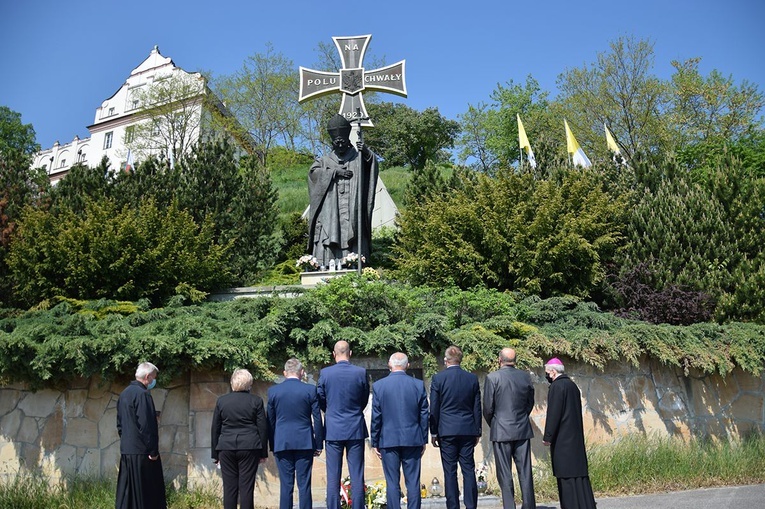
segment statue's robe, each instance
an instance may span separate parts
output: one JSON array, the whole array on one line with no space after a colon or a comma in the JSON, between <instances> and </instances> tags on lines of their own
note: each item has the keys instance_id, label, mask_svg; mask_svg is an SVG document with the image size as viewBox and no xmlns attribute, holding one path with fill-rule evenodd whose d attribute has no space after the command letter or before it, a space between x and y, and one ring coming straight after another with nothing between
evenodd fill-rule
<instances>
[{"instance_id":1,"label":"statue's robe","mask_svg":"<svg viewBox=\"0 0 765 509\"><path fill-rule=\"evenodd\" d=\"M317 258L320 266L328 267L331 259L339 260L349 253L358 251L358 236L357 197L359 186L358 178L361 178L361 205L362 209L361 242L361 255L369 260L371 241L371 220L374 207L376 185L379 172L377 157L370 150L367 157L360 156L357 150L352 147L341 158L333 151L326 155L317 157L309 171L308 178L310 206L308 252ZM336 172L340 169L348 169L354 172L350 179L341 177ZM359 157L363 163L363 168L359 176Z\"/></svg>"}]
</instances>

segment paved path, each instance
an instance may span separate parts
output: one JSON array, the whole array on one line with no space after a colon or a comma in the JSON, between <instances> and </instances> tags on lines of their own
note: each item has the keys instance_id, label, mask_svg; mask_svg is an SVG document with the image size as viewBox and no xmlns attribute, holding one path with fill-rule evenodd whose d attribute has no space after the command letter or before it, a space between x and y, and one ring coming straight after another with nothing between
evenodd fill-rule
<instances>
[{"instance_id":1,"label":"paved path","mask_svg":"<svg viewBox=\"0 0 765 509\"><path fill-rule=\"evenodd\" d=\"M649 495L605 498L596 498L597 509L765 509L765 484L757 485L702 489ZM480 497L478 508L483 509L502 509L501 499L494 496ZM445 498L428 498L423 500L422 509L433 509L445 507ZM537 502L537 509L560 509L560 505L556 502Z\"/></svg>"}]
</instances>

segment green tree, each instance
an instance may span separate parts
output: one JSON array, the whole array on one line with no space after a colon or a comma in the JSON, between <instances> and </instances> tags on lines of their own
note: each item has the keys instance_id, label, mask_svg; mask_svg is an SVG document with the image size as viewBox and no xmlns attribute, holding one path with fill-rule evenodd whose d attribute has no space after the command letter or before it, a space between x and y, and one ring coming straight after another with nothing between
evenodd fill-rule
<instances>
[{"instance_id":1,"label":"green tree","mask_svg":"<svg viewBox=\"0 0 765 509\"><path fill-rule=\"evenodd\" d=\"M83 212L64 209L57 214L27 207L9 254L8 264L14 286L16 303L28 306L56 296L84 299L115 298L130 300L146 298L158 303L175 294L179 285L185 285L200 291L209 291L230 281L227 261L227 247L214 242L212 222L207 221L199 227L189 214L173 206L161 211L151 200L135 210L126 209L118 210L112 200L88 201Z\"/></svg>"},{"instance_id":2,"label":"green tree","mask_svg":"<svg viewBox=\"0 0 765 509\"><path fill-rule=\"evenodd\" d=\"M480 244L486 238L484 218L480 217L471 198L464 193L457 193L448 199L427 200L417 206L408 206L399 217L400 232L395 247L396 267L403 278L415 285L454 286L469 288L479 285L498 286L499 278L486 261Z\"/></svg>"},{"instance_id":3,"label":"green tree","mask_svg":"<svg viewBox=\"0 0 765 509\"><path fill-rule=\"evenodd\" d=\"M109 161L107 157L103 157L99 164L93 168L81 163L74 165L63 179L52 189L51 194L52 205L54 212L59 210L66 209L78 212L84 211L86 202L94 200L99 201L109 198L112 194L112 184L114 177L114 172L109 166Z\"/></svg>"},{"instance_id":4,"label":"green tree","mask_svg":"<svg viewBox=\"0 0 765 509\"><path fill-rule=\"evenodd\" d=\"M180 207L189 211L198 223L209 221L214 225L214 239L221 244L231 243L232 270L238 283L250 280L259 271L272 264L276 255L277 243L274 235L278 210L276 206L277 194L272 185L269 173L255 157L247 157L237 160L233 145L224 140L200 145L194 148L190 156L180 165L178 193L177 197Z\"/></svg>"},{"instance_id":5,"label":"green tree","mask_svg":"<svg viewBox=\"0 0 765 509\"><path fill-rule=\"evenodd\" d=\"M126 147L134 151L138 159L144 159L154 154L180 161L187 155L204 129L203 125L207 117L204 112L217 111L217 103L207 87L205 78L199 73L188 74L179 70L173 74L159 77L151 84L131 90L130 100L139 103L137 114L142 121L126 130L124 142Z\"/></svg>"},{"instance_id":6,"label":"green tree","mask_svg":"<svg viewBox=\"0 0 765 509\"><path fill-rule=\"evenodd\" d=\"M174 205L189 212L198 225L208 221L212 224L214 241L222 245L229 245L230 267L237 283L250 282L257 273L273 263L278 243L275 237L277 209L276 205L277 195L271 181L270 173L253 157L238 158L234 144L223 139L196 144L186 158L171 168L166 159L160 160L153 156L139 163L133 172L113 174L105 160L97 167L75 166L53 191L54 213L63 210L85 211L85 202L113 199L119 209L126 207L136 211L150 199L160 209Z\"/></svg>"},{"instance_id":7,"label":"green tree","mask_svg":"<svg viewBox=\"0 0 765 509\"><path fill-rule=\"evenodd\" d=\"M306 251L306 247L308 243L308 228L307 221L300 212L292 212L282 219L281 218L279 230L281 235L280 249L278 257L279 261L294 261L301 257Z\"/></svg>"},{"instance_id":8,"label":"green tree","mask_svg":"<svg viewBox=\"0 0 765 509\"><path fill-rule=\"evenodd\" d=\"M469 105L467 112L459 116L461 131L457 143L459 148L458 159L463 164L470 162L472 167L484 173L492 173L499 163L499 157L489 147L489 140L496 131L493 120L496 116L496 112L490 109L488 104L483 102L476 105Z\"/></svg>"},{"instance_id":9,"label":"green tree","mask_svg":"<svg viewBox=\"0 0 765 509\"><path fill-rule=\"evenodd\" d=\"M765 100L755 84L745 81L737 85L731 76L725 77L717 70L712 70L707 77L702 76L698 68L702 58L693 58L683 62L673 61L672 65L676 70L671 79L673 96L672 106L669 113L681 146L717 139L728 140L736 140L747 134L753 129L761 126L761 120L756 117L765 105Z\"/></svg>"},{"instance_id":10,"label":"green tree","mask_svg":"<svg viewBox=\"0 0 765 509\"><path fill-rule=\"evenodd\" d=\"M400 218L401 230L396 248L398 270L414 284L456 285L464 289L477 285L541 295L571 294L586 297L599 288L605 278L606 270L623 238L623 202L606 193L601 175L593 171L574 171L561 169L555 179L539 180L529 173L518 174L508 170L500 171L496 178L481 174L475 181L463 177L461 186L426 200L418 206L409 205Z\"/></svg>"},{"instance_id":11,"label":"green tree","mask_svg":"<svg viewBox=\"0 0 765 509\"><path fill-rule=\"evenodd\" d=\"M272 44L268 44L265 52L248 57L241 69L230 75L219 78L215 84L215 88L236 122L228 122L227 127L231 132L243 131L254 140L256 154L261 165L267 166L269 151L279 142L293 151L297 148L301 132L301 117L303 113L296 100L299 89L298 77L291 60L275 51Z\"/></svg>"},{"instance_id":12,"label":"green tree","mask_svg":"<svg viewBox=\"0 0 765 509\"><path fill-rule=\"evenodd\" d=\"M714 169L719 158L729 151L739 156L747 167L751 169L754 175L763 174L764 138L762 120L758 117L765 103L763 96L755 85L745 81L737 85L731 76L725 77L717 70L712 70L706 78L699 71L700 57L681 62L672 61L676 71L672 77L672 106L668 114L676 140L680 161L701 178Z\"/></svg>"},{"instance_id":13,"label":"green tree","mask_svg":"<svg viewBox=\"0 0 765 509\"><path fill-rule=\"evenodd\" d=\"M538 139L540 134L545 131L545 113L549 109L548 94L542 91L538 83L532 76L527 76L525 84L515 84L511 79L506 85L498 84L491 96L492 102L495 106L496 117L493 122L496 127L488 141L488 148L496 153L500 167L509 167L519 160L521 155L518 139L518 130L517 115L521 116L528 135L538 134L533 139Z\"/></svg>"},{"instance_id":14,"label":"green tree","mask_svg":"<svg viewBox=\"0 0 765 509\"><path fill-rule=\"evenodd\" d=\"M604 124L609 127L628 160L638 152L654 153L669 148L669 136L667 124L663 116L667 109L669 100L667 84L653 74L654 58L653 43L625 35L610 44L610 51L599 53L595 63L567 70L560 75L557 82L560 94L557 100L561 104L563 116L567 119L579 142L587 151L608 158L604 141ZM557 121L562 124L562 117Z\"/></svg>"},{"instance_id":15,"label":"green tree","mask_svg":"<svg viewBox=\"0 0 765 509\"><path fill-rule=\"evenodd\" d=\"M760 129L744 136L729 146L731 153L740 160L743 167L751 178L765 178L765 129Z\"/></svg>"},{"instance_id":16,"label":"green tree","mask_svg":"<svg viewBox=\"0 0 765 509\"><path fill-rule=\"evenodd\" d=\"M258 273L274 265L279 248L277 227L278 209L277 204L278 192L272 185L270 173L255 157L241 159L239 169L241 177L241 185L232 202L232 211L236 221L236 226L232 236L232 271L242 283L252 282Z\"/></svg>"},{"instance_id":17,"label":"green tree","mask_svg":"<svg viewBox=\"0 0 765 509\"><path fill-rule=\"evenodd\" d=\"M445 191L448 185L440 167L433 162L429 161L422 169L412 172L412 178L408 183L404 195L404 203L405 207L412 205L413 207L430 199L435 198Z\"/></svg>"},{"instance_id":18,"label":"green tree","mask_svg":"<svg viewBox=\"0 0 765 509\"><path fill-rule=\"evenodd\" d=\"M111 183L113 188L110 194L117 203L119 208L126 206L136 210L145 200L153 200L159 208L170 206L178 194L178 190L180 186L182 164L171 167L168 160L164 157L150 156L137 164L131 172L119 172Z\"/></svg>"},{"instance_id":19,"label":"green tree","mask_svg":"<svg viewBox=\"0 0 765 509\"><path fill-rule=\"evenodd\" d=\"M538 140L543 133L549 130L547 121L549 105L546 92L542 91L537 81L529 75L524 84L515 84L511 79L506 85L498 84L491 96L491 104L482 103L477 106L470 106L465 114L460 116L461 134L458 145L461 147L459 155L461 163L473 161L473 166L482 171L491 174L501 167L508 167L519 161L520 153L518 134L517 115L521 116L527 133L532 141L532 147L536 154L539 150Z\"/></svg>"},{"instance_id":20,"label":"green tree","mask_svg":"<svg viewBox=\"0 0 765 509\"><path fill-rule=\"evenodd\" d=\"M751 178L741 162L729 155L718 160L717 166L705 182L695 182L678 161L669 159L660 164L642 163L635 166L641 192L635 194L636 202L628 208L630 217L626 232L630 242L620 257L619 265L623 274L645 263L653 276L647 283L656 291L675 285L706 293L721 301L716 312L719 319L762 319L764 307L755 288L762 276L763 256L761 247L765 241L763 218L765 207L765 180Z\"/></svg>"},{"instance_id":21,"label":"green tree","mask_svg":"<svg viewBox=\"0 0 765 509\"><path fill-rule=\"evenodd\" d=\"M33 154L39 150L39 146L36 142L35 132L31 124L23 124L20 114L4 106L0 106L0 303L7 302L11 294L11 288L7 264L7 255L24 206L32 205L42 205L50 186L47 174L44 168L30 169Z\"/></svg>"},{"instance_id":22,"label":"green tree","mask_svg":"<svg viewBox=\"0 0 765 509\"><path fill-rule=\"evenodd\" d=\"M408 166L413 170L419 170L425 167L426 161L441 162L449 160L449 154L445 151L454 147L455 138L459 131L459 124L440 115L437 108L429 108L419 112L405 105L386 102L371 104L368 107L370 117L375 125L374 129L364 130L364 142L381 156L388 166Z\"/></svg>"},{"instance_id":23,"label":"green tree","mask_svg":"<svg viewBox=\"0 0 765 509\"><path fill-rule=\"evenodd\" d=\"M21 114L18 113L5 106L0 106L0 155L7 157L11 152L31 158L31 156L41 149L36 140L36 134L32 124L23 124Z\"/></svg>"}]
</instances>

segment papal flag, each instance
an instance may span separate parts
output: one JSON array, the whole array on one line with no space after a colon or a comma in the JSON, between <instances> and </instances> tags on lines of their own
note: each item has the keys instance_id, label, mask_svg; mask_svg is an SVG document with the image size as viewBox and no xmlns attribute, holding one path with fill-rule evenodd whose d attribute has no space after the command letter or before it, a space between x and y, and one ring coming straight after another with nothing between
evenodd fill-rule
<instances>
[{"instance_id":1,"label":"papal flag","mask_svg":"<svg viewBox=\"0 0 765 509\"><path fill-rule=\"evenodd\" d=\"M625 160L621 152L620 148L616 142L615 139L605 123L604 122L604 127L608 149L613 153L613 157L614 161L625 164Z\"/></svg>"},{"instance_id":2,"label":"papal flag","mask_svg":"<svg viewBox=\"0 0 765 509\"><path fill-rule=\"evenodd\" d=\"M529 163L532 168L536 168L535 156L531 147L519 114L517 113L518 130L519 144L521 150L525 150L527 155L527 159Z\"/></svg>"},{"instance_id":3,"label":"papal flag","mask_svg":"<svg viewBox=\"0 0 765 509\"><path fill-rule=\"evenodd\" d=\"M576 140L568 125L566 120L564 118L564 123L566 135L567 149L568 153L571 155L573 164L581 166L586 168L592 165L590 161Z\"/></svg>"}]
</instances>

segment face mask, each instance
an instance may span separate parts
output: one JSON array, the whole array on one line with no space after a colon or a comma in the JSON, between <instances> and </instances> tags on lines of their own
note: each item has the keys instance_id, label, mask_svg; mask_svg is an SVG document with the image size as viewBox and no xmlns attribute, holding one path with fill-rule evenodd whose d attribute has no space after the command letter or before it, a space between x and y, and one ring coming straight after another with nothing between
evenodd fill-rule
<instances>
[{"instance_id":1,"label":"face mask","mask_svg":"<svg viewBox=\"0 0 765 509\"><path fill-rule=\"evenodd\" d=\"M148 391L149 390L153 389L156 385L156 379L154 379L147 387Z\"/></svg>"},{"instance_id":2,"label":"face mask","mask_svg":"<svg viewBox=\"0 0 765 509\"><path fill-rule=\"evenodd\" d=\"M545 376L546 380L547 378L548 383L552 383L553 381L553 379L549 373L546 373Z\"/></svg>"}]
</instances>

